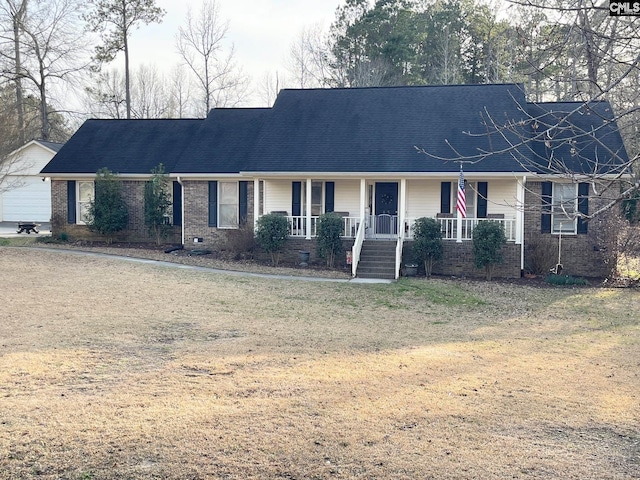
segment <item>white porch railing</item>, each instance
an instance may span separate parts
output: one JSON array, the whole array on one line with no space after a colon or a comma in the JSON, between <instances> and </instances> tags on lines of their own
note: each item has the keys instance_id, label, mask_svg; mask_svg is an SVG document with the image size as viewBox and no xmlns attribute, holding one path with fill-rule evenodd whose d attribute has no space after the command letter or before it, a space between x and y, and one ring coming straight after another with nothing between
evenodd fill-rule
<instances>
[{"instance_id":1,"label":"white porch railing","mask_svg":"<svg viewBox=\"0 0 640 480\"><path fill-rule=\"evenodd\" d=\"M396 255L395 277L396 281L399 278L401 265L402 261L402 256L404 239L402 236L398 236L397 240L396 249Z\"/></svg>"},{"instance_id":2,"label":"white porch railing","mask_svg":"<svg viewBox=\"0 0 640 480\"><path fill-rule=\"evenodd\" d=\"M361 251L365 236L366 226L364 222L361 222L357 230L357 231L353 247L352 248L352 277L356 276L358 266L360 258Z\"/></svg>"},{"instance_id":3,"label":"white porch railing","mask_svg":"<svg viewBox=\"0 0 640 480\"><path fill-rule=\"evenodd\" d=\"M290 237L307 237L306 227L307 223L307 216L286 216L289 223ZM360 217L342 217L343 225L343 230L342 237L351 238L356 237L357 231L360 224ZM315 237L317 233L317 225L319 216L311 216L311 228L310 237Z\"/></svg>"},{"instance_id":4,"label":"white porch railing","mask_svg":"<svg viewBox=\"0 0 640 480\"><path fill-rule=\"evenodd\" d=\"M380 215L378 216L368 216L366 222L366 238L395 238L399 235L398 216ZM471 218L462 219L462 240L472 240L472 231L480 221L494 221L500 223L504 229L507 241L516 241L516 219ZM291 237L307 238L307 216L287 216ZM343 223L343 229L342 238L355 238L362 223L359 217L342 217ZM442 228L443 240L456 240L457 218L438 218ZM415 218L407 218L404 227L404 239L412 239ZM309 237L315 238L317 231L318 216L311 216L311 231Z\"/></svg>"},{"instance_id":5,"label":"white porch railing","mask_svg":"<svg viewBox=\"0 0 640 480\"><path fill-rule=\"evenodd\" d=\"M290 236L295 237L307 237L307 221L306 223L307 217L305 216L288 216L287 219L289 223L289 228ZM315 238L316 234L316 227L319 216L311 216L311 231L310 236Z\"/></svg>"},{"instance_id":6,"label":"white porch railing","mask_svg":"<svg viewBox=\"0 0 640 480\"><path fill-rule=\"evenodd\" d=\"M472 240L472 234L473 230L478 223L484 221L494 221L500 223L504 229L507 241L516 241L516 219L510 219L476 218L466 218L462 220L462 240ZM442 227L442 235L444 240L457 240L457 218L440 218L436 220L439 221ZM406 218L405 239L413 239L413 229L416 218Z\"/></svg>"}]
</instances>

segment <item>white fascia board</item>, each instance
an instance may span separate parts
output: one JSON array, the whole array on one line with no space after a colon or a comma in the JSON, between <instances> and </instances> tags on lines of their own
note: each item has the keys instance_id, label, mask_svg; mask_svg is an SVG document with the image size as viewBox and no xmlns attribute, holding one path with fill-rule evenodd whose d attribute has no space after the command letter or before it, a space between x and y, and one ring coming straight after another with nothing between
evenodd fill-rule
<instances>
[{"instance_id":1,"label":"white fascia board","mask_svg":"<svg viewBox=\"0 0 640 480\"><path fill-rule=\"evenodd\" d=\"M179 178L182 180L205 180L228 179L243 179L246 177L238 173L207 173L203 174L183 173L170 173L168 177L175 178Z\"/></svg>"},{"instance_id":2,"label":"white fascia board","mask_svg":"<svg viewBox=\"0 0 640 480\"><path fill-rule=\"evenodd\" d=\"M58 152L50 148L36 140L31 141L34 142L38 144L38 146L51 153L54 155L58 153Z\"/></svg>"},{"instance_id":3,"label":"white fascia board","mask_svg":"<svg viewBox=\"0 0 640 480\"><path fill-rule=\"evenodd\" d=\"M58 152L50 148L43 144L38 140L32 140L13 151L8 154L7 157L11 157L19 155L22 151L27 149L32 146L35 145L44 150L54 155Z\"/></svg>"},{"instance_id":4,"label":"white fascia board","mask_svg":"<svg viewBox=\"0 0 640 480\"><path fill-rule=\"evenodd\" d=\"M48 149L41 144L36 140L32 140L13 151L8 154L7 157L12 157L18 155L24 150L35 144L42 148L44 148L49 151L51 151L52 150ZM51 152L54 153L55 155L55 152Z\"/></svg>"},{"instance_id":5,"label":"white fascia board","mask_svg":"<svg viewBox=\"0 0 640 480\"><path fill-rule=\"evenodd\" d=\"M535 177L536 180L553 181L590 181L607 180L609 181L619 179L627 179L632 177L631 173L617 174L593 174L595 175L577 174L573 175L569 174L541 174L529 173L528 176Z\"/></svg>"},{"instance_id":6,"label":"white fascia board","mask_svg":"<svg viewBox=\"0 0 640 480\"><path fill-rule=\"evenodd\" d=\"M41 172L38 176L50 178L54 180L79 180L96 179L96 173L43 173ZM152 178L152 174L115 174L118 179L125 180L148 180Z\"/></svg>"},{"instance_id":7,"label":"white fascia board","mask_svg":"<svg viewBox=\"0 0 640 480\"><path fill-rule=\"evenodd\" d=\"M363 178L378 179L382 178L392 180L396 180L418 178L457 178L460 172L258 172L239 172L243 177L264 178L309 178L320 179L325 178L329 179L344 178ZM531 174L527 172L464 172L465 178L507 178L522 177Z\"/></svg>"}]
</instances>

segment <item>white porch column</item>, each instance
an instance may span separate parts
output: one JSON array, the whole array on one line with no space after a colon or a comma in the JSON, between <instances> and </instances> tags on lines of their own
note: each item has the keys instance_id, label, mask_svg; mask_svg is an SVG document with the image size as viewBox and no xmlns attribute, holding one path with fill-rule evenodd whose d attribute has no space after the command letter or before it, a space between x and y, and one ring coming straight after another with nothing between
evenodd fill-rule
<instances>
[{"instance_id":1,"label":"white porch column","mask_svg":"<svg viewBox=\"0 0 640 480\"><path fill-rule=\"evenodd\" d=\"M312 191L312 181L309 177L306 181L306 220L305 218L306 224L306 239L311 239L311 232L312 224L311 213Z\"/></svg>"},{"instance_id":2,"label":"white porch column","mask_svg":"<svg viewBox=\"0 0 640 480\"><path fill-rule=\"evenodd\" d=\"M463 232L462 225L463 220L462 213L458 210L456 209L457 213L456 238L456 242L458 243L462 243L462 230Z\"/></svg>"},{"instance_id":3,"label":"white porch column","mask_svg":"<svg viewBox=\"0 0 640 480\"><path fill-rule=\"evenodd\" d=\"M366 181L363 177L360 181L360 213L359 211L360 222L365 222L366 225L367 220L365 217L366 213Z\"/></svg>"},{"instance_id":4,"label":"white porch column","mask_svg":"<svg viewBox=\"0 0 640 480\"><path fill-rule=\"evenodd\" d=\"M259 216L260 194L259 183L260 185L260 178L254 178L254 203L253 207L254 211L254 230L258 229L257 228L257 223Z\"/></svg>"},{"instance_id":5,"label":"white porch column","mask_svg":"<svg viewBox=\"0 0 640 480\"><path fill-rule=\"evenodd\" d=\"M520 244L523 243L524 237L524 214L525 196L526 180L526 176L523 176L521 180L517 184L516 211L516 244Z\"/></svg>"},{"instance_id":6,"label":"white porch column","mask_svg":"<svg viewBox=\"0 0 640 480\"><path fill-rule=\"evenodd\" d=\"M400 205L398 218L399 226L398 224L399 234L400 237L404 238L405 234L405 224L407 203L406 198L407 182L405 178L402 178L400 184Z\"/></svg>"},{"instance_id":7,"label":"white porch column","mask_svg":"<svg viewBox=\"0 0 640 480\"><path fill-rule=\"evenodd\" d=\"M517 187L517 202L516 209L517 207L516 234L516 244L521 244L521 271L524 271L525 265L525 238L524 234L525 202L526 180L526 176L523 176Z\"/></svg>"}]
</instances>

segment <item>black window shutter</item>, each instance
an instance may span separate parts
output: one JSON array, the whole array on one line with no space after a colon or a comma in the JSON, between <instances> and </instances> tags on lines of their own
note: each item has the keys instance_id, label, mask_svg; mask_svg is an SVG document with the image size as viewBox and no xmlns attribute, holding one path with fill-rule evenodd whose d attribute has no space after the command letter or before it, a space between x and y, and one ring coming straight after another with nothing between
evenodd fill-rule
<instances>
[{"instance_id":1,"label":"black window shutter","mask_svg":"<svg viewBox=\"0 0 640 480\"><path fill-rule=\"evenodd\" d=\"M578 212L588 216L589 211L588 207L589 183L579 183L578 188ZM577 223L577 234L588 234L588 223L581 218L578 218Z\"/></svg>"},{"instance_id":2,"label":"black window shutter","mask_svg":"<svg viewBox=\"0 0 640 480\"><path fill-rule=\"evenodd\" d=\"M218 181L208 181L208 222L210 227L217 227L217 193Z\"/></svg>"},{"instance_id":3,"label":"black window shutter","mask_svg":"<svg viewBox=\"0 0 640 480\"><path fill-rule=\"evenodd\" d=\"M542 182L541 185L542 214L541 217L541 233L551 233L551 218L552 190L552 182Z\"/></svg>"},{"instance_id":4,"label":"black window shutter","mask_svg":"<svg viewBox=\"0 0 640 480\"><path fill-rule=\"evenodd\" d=\"M487 218L487 204L488 186L488 182L478 182L477 185L478 192L477 193L477 218Z\"/></svg>"},{"instance_id":5,"label":"black window shutter","mask_svg":"<svg viewBox=\"0 0 640 480\"><path fill-rule=\"evenodd\" d=\"M335 186L335 182L325 182L325 213L334 212L334 206Z\"/></svg>"},{"instance_id":6,"label":"black window shutter","mask_svg":"<svg viewBox=\"0 0 640 480\"><path fill-rule=\"evenodd\" d=\"M70 224L75 224L77 220L76 217L76 181L67 181L67 211L68 215L67 222Z\"/></svg>"},{"instance_id":7,"label":"black window shutter","mask_svg":"<svg viewBox=\"0 0 640 480\"><path fill-rule=\"evenodd\" d=\"M182 226L182 186L179 182L175 181L173 183L173 222L172 222L174 226Z\"/></svg>"},{"instance_id":8,"label":"black window shutter","mask_svg":"<svg viewBox=\"0 0 640 480\"><path fill-rule=\"evenodd\" d=\"M441 182L441 204L440 213L451 213L451 182Z\"/></svg>"},{"instance_id":9,"label":"black window shutter","mask_svg":"<svg viewBox=\"0 0 640 480\"><path fill-rule=\"evenodd\" d=\"M240 225L244 225L247 223L248 211L248 181L239 181L239 219Z\"/></svg>"},{"instance_id":10,"label":"black window shutter","mask_svg":"<svg viewBox=\"0 0 640 480\"><path fill-rule=\"evenodd\" d=\"M301 182L292 182L292 216L301 216Z\"/></svg>"}]
</instances>

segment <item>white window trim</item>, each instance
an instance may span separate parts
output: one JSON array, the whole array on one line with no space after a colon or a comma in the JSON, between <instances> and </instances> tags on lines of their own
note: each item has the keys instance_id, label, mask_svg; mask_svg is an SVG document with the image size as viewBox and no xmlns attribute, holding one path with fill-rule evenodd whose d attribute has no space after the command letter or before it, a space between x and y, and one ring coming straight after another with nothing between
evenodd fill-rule
<instances>
[{"instance_id":1,"label":"white window trim","mask_svg":"<svg viewBox=\"0 0 640 480\"><path fill-rule=\"evenodd\" d=\"M467 211L466 218L477 218L478 199L477 190L477 181L469 181L465 179L465 195L467 206ZM451 183L451 213L456 214L456 210L458 187L458 181ZM472 211L470 211L469 206L469 202L470 198L473 199ZM468 197L471 193L472 197ZM474 185L471 188L470 185Z\"/></svg>"},{"instance_id":2,"label":"white window trim","mask_svg":"<svg viewBox=\"0 0 640 480\"><path fill-rule=\"evenodd\" d=\"M573 195L574 203L573 209L574 213L578 211L578 183L552 183L551 208L551 233L554 235L577 235L577 215L572 219L565 214L561 212L556 213L554 206L556 188L561 185L563 186L570 185L574 187L574 191ZM566 222L571 222L573 227L571 230L559 231L561 230L555 228L556 223L555 220L555 215L559 215L566 219ZM563 226L566 224L565 221L562 221Z\"/></svg>"},{"instance_id":3,"label":"white window trim","mask_svg":"<svg viewBox=\"0 0 640 480\"><path fill-rule=\"evenodd\" d=\"M319 180L312 180L311 184L311 188L313 187L313 183L319 183L321 187L321 201L320 208L321 206L321 211L320 215L326 213L326 182ZM307 189L306 181L301 181L301 212L303 217L305 217L307 213L306 196L306 187ZM313 207L313 203L310 210L311 211Z\"/></svg>"},{"instance_id":4,"label":"white window trim","mask_svg":"<svg viewBox=\"0 0 640 480\"><path fill-rule=\"evenodd\" d=\"M239 225L240 207L240 202L239 197L240 185L238 181L218 181L217 196L218 194L217 205L217 224L218 224L216 228L221 229L229 229L227 230L237 229L241 226ZM235 184L236 186L235 204L236 208L236 224L233 226L221 226L221 220L222 218L221 213L222 201L221 203L222 188L222 184ZM223 204L226 205L232 205L230 204Z\"/></svg>"},{"instance_id":5,"label":"white window trim","mask_svg":"<svg viewBox=\"0 0 640 480\"><path fill-rule=\"evenodd\" d=\"M76 224L81 225L86 225L86 222L82 220L82 216L81 214L82 210L81 206L84 204L88 204L91 201L95 199L95 182L92 180L81 180L76 182L76 206L75 204L76 212ZM81 202L80 190L81 184L85 184L87 183L92 184L93 188L93 192L91 200L88 202Z\"/></svg>"}]
</instances>

